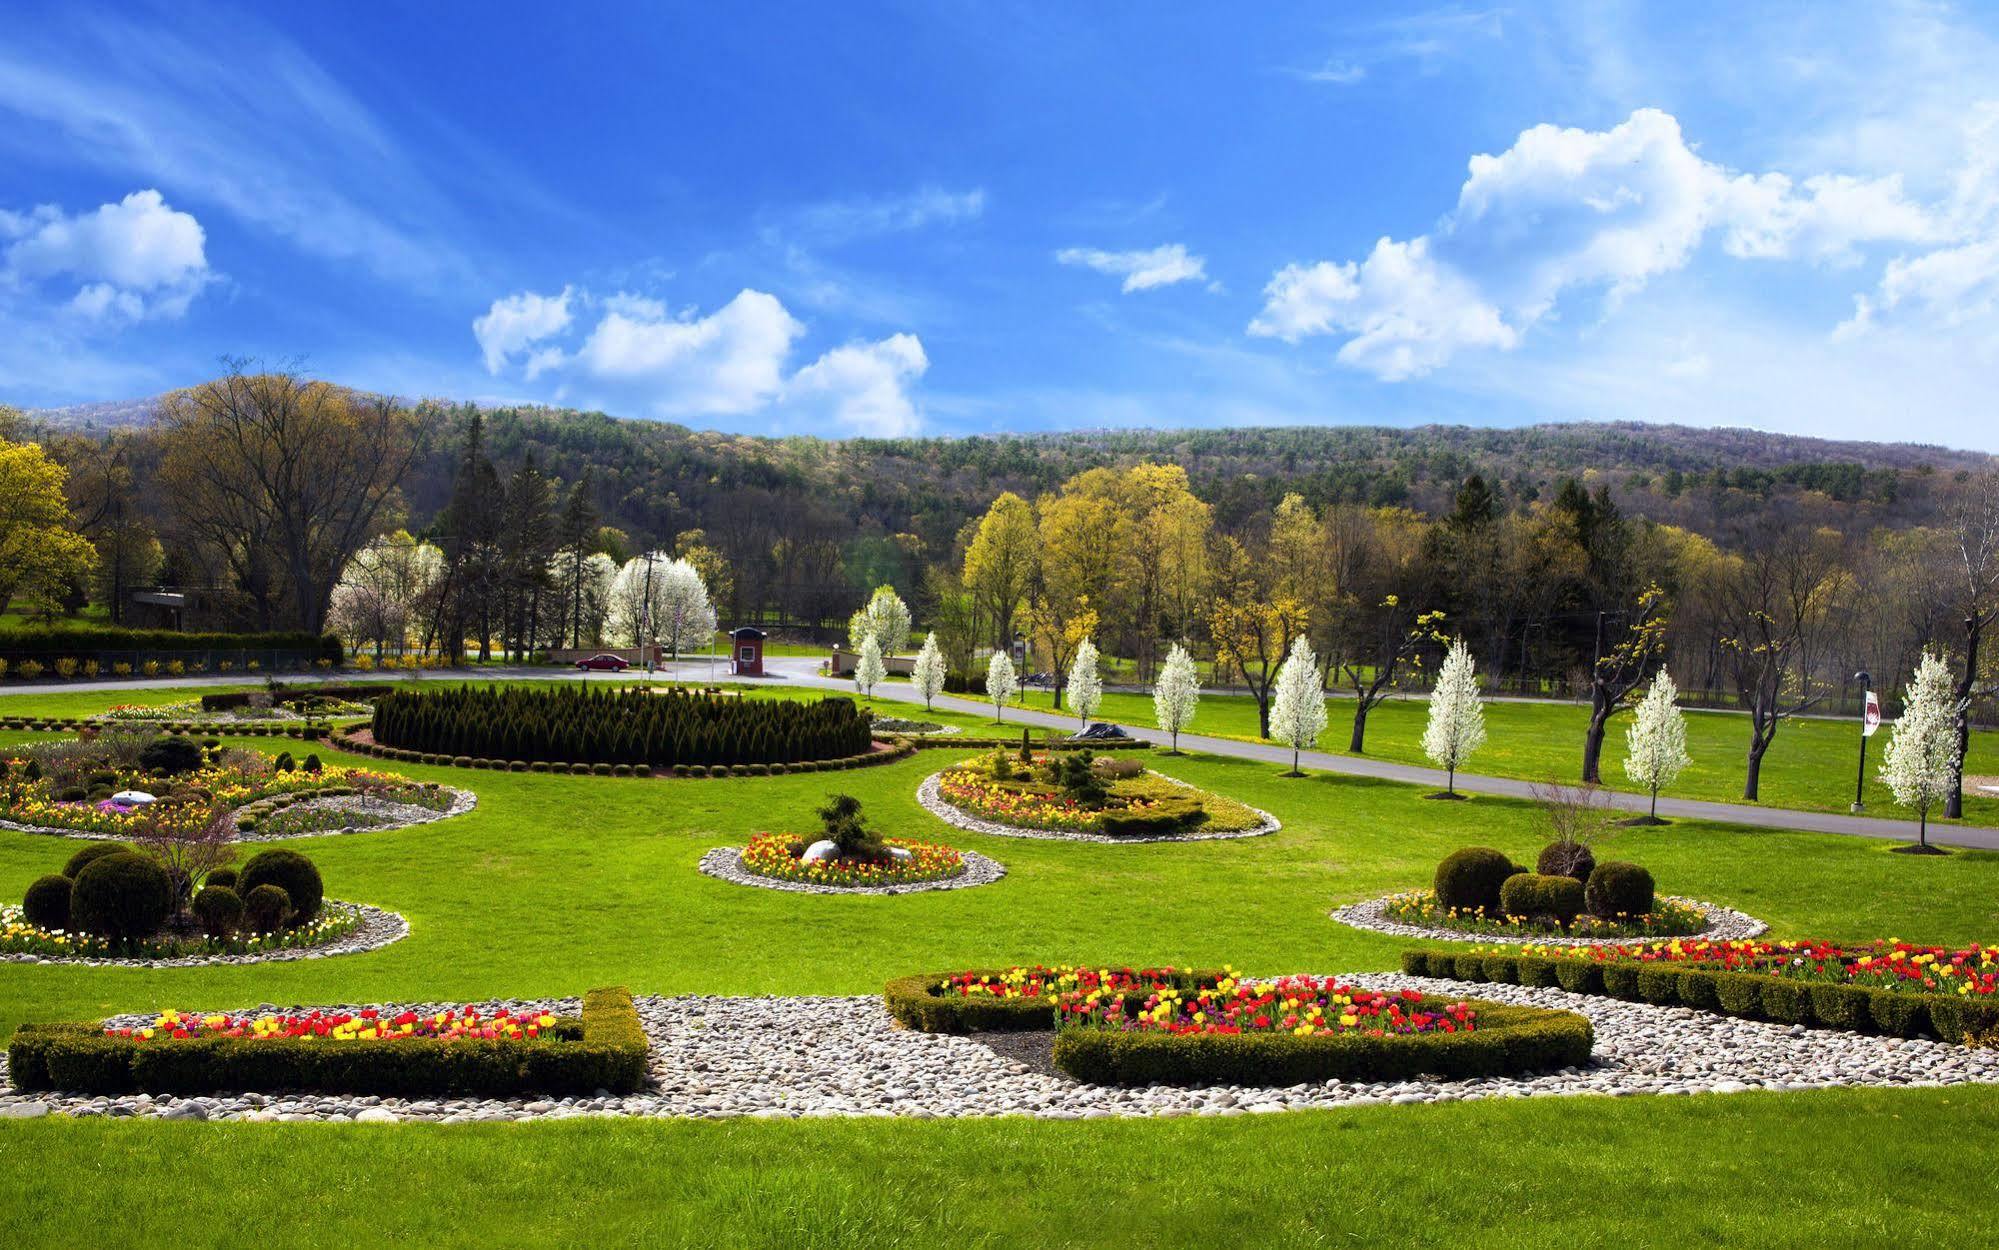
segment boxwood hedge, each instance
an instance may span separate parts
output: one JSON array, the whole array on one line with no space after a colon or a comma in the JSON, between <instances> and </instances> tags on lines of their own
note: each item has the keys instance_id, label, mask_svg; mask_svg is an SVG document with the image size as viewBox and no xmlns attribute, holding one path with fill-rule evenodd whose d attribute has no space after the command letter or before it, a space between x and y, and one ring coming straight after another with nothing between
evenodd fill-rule
<instances>
[{"instance_id":1,"label":"boxwood hedge","mask_svg":"<svg viewBox=\"0 0 1999 1250\"><path fill-rule=\"evenodd\" d=\"M134 1092L181 1095L225 1091L298 1091L412 1097L502 1096L528 1093L589 1094L599 1089L625 1094L641 1088L647 1079L648 1043L628 989L595 989L585 996L580 1021L569 1021L537 1039L404 1039L387 1042L329 1042L324 1040L212 1038L135 1040L105 1036L99 1023L24 1024L8 1047L9 1076L16 1088L112 1095Z\"/></svg>"}]
</instances>

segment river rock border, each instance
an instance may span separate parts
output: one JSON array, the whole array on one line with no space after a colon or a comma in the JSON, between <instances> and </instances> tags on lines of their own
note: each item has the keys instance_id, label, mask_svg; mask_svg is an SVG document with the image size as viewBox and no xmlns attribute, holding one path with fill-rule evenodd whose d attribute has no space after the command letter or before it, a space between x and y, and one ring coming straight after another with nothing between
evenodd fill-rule
<instances>
[{"instance_id":1,"label":"river rock border","mask_svg":"<svg viewBox=\"0 0 1999 1250\"><path fill-rule=\"evenodd\" d=\"M1590 1018L1596 1035L1593 1063L1551 1072L1453 1080L1333 1081L1284 1087L1229 1086L1120 1088L1081 1084L1008 1049L1009 1035L934 1035L903 1029L886 1012L879 997L639 997L634 1000L651 1046L651 1088L625 1096L477 1098L417 1098L281 1093L92 1096L0 1089L0 1120L49 1115L243 1121L392 1122L536 1121L586 1116L727 1118L901 1117L919 1119L1013 1115L1046 1120L1237 1115L1325 1108L1428 1104L1519 1097L1725 1094L1849 1087L1907 1088L1999 1083L1999 1051L1761 1022L1548 989L1370 973L1340 978L1376 991L1408 987L1434 994L1573 1011ZM490 1004L574 1012L574 999Z\"/></svg>"},{"instance_id":2,"label":"river rock border","mask_svg":"<svg viewBox=\"0 0 1999 1250\"><path fill-rule=\"evenodd\" d=\"M826 895L896 895L935 890L969 889L995 882L1007 875L1006 867L995 860L971 851L962 852L965 870L956 877L903 884L846 887L780 880L754 873L741 865L741 847L719 847L706 852L698 863L699 871L708 876L734 884L793 892Z\"/></svg>"},{"instance_id":3,"label":"river rock border","mask_svg":"<svg viewBox=\"0 0 1999 1250\"><path fill-rule=\"evenodd\" d=\"M410 818L393 824L289 834L237 833L233 841L245 844L278 841L288 841L363 833L387 832L431 823L470 812L477 806L477 794L455 787L439 786L452 794L452 805L442 813L410 804L394 804L412 813ZM124 841L130 835L45 826L36 826L0 819L0 829L42 836L62 837L79 840ZM298 799L292 806L315 802L334 802L361 798L351 794ZM232 812L233 818L255 804L246 804Z\"/></svg>"},{"instance_id":4,"label":"river rock border","mask_svg":"<svg viewBox=\"0 0 1999 1250\"><path fill-rule=\"evenodd\" d=\"M995 836L1105 844L1122 844L1232 840L1264 836L1282 828L1281 822L1272 814L1254 807L1248 809L1262 819L1256 827L1240 831L1117 837L1097 833L1032 829L1004 824L972 816L944 800L939 791L943 769L922 781L916 796L920 805L946 823L962 829ZM1182 788L1199 790L1196 786L1153 770L1146 770L1152 775Z\"/></svg>"},{"instance_id":5,"label":"river rock border","mask_svg":"<svg viewBox=\"0 0 1999 1250\"><path fill-rule=\"evenodd\" d=\"M345 907L359 913L362 921L355 930L334 941L303 947L292 947L239 955L197 955L158 959L65 957L20 953L0 954L0 962L38 965L154 969L238 965L316 959L367 952L384 948L410 935L410 924L401 914L370 905L327 900L326 907Z\"/></svg>"},{"instance_id":6,"label":"river rock border","mask_svg":"<svg viewBox=\"0 0 1999 1250\"><path fill-rule=\"evenodd\" d=\"M1399 937L1471 943L1507 943L1517 941L1544 941L1561 946L1608 946L1678 938L1723 941L1741 940L1756 937L1767 931L1767 923L1745 913L1719 905L1677 896L1663 896L1669 901L1706 911L1709 924L1697 933L1649 938L1642 936L1604 937L1567 937L1557 934L1525 933L1520 934L1476 933L1440 927L1418 926L1391 920L1387 918L1387 907L1394 894L1350 904L1333 910L1329 918L1354 928Z\"/></svg>"}]
</instances>

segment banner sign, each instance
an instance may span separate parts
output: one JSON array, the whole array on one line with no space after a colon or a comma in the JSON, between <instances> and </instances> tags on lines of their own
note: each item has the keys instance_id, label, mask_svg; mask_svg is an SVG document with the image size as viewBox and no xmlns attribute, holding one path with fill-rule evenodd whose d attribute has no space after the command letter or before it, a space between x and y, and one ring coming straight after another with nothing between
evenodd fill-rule
<instances>
[{"instance_id":1,"label":"banner sign","mask_svg":"<svg viewBox=\"0 0 1999 1250\"><path fill-rule=\"evenodd\" d=\"M1863 737L1871 737L1878 731L1882 719L1879 698L1875 691L1870 690L1865 693L1865 705L1863 719Z\"/></svg>"}]
</instances>

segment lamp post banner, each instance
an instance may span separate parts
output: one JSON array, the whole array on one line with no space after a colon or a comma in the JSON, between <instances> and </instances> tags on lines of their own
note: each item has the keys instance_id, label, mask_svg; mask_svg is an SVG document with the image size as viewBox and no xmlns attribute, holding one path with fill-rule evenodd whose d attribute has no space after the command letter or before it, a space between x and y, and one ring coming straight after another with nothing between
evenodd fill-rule
<instances>
[{"instance_id":1,"label":"lamp post banner","mask_svg":"<svg viewBox=\"0 0 1999 1250\"><path fill-rule=\"evenodd\" d=\"M1863 721L1863 737L1871 737L1878 731L1882 719L1879 698L1875 691L1870 690L1865 693Z\"/></svg>"}]
</instances>

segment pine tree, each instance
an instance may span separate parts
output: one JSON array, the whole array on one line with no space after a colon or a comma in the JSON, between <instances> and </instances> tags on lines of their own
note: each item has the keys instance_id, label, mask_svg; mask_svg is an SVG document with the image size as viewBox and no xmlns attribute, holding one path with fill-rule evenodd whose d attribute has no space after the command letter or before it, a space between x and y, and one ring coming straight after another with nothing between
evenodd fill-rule
<instances>
[{"instance_id":1,"label":"pine tree","mask_svg":"<svg viewBox=\"0 0 1999 1250\"><path fill-rule=\"evenodd\" d=\"M1931 810L1948 799L1956 785L1960 758L1956 722L1958 710L1952 677L1941 656L1926 650L1905 693L1903 713L1894 724L1879 773L1899 804L1916 809L1919 817L1919 840L1916 851L1933 852L1927 841L1927 816Z\"/></svg>"},{"instance_id":2,"label":"pine tree","mask_svg":"<svg viewBox=\"0 0 1999 1250\"><path fill-rule=\"evenodd\" d=\"M1079 717L1079 721L1085 728L1102 701L1102 682L1099 670L1099 653L1093 641L1086 638L1078 646L1068 676L1069 691L1072 707Z\"/></svg>"},{"instance_id":3,"label":"pine tree","mask_svg":"<svg viewBox=\"0 0 1999 1250\"><path fill-rule=\"evenodd\" d=\"M1271 714L1271 733L1275 739L1293 746L1294 756L1289 776L1301 776L1299 757L1303 748L1315 744L1327 725L1327 708L1316 656L1307 639L1302 636L1295 639L1277 674Z\"/></svg>"},{"instance_id":4,"label":"pine tree","mask_svg":"<svg viewBox=\"0 0 1999 1250\"><path fill-rule=\"evenodd\" d=\"M1648 790L1652 800L1646 823L1661 823L1656 812L1659 791L1672 784L1682 770L1692 762L1686 748L1686 727L1684 715L1677 705L1678 689L1663 667L1657 674L1637 708L1632 725L1627 728L1625 772L1632 782Z\"/></svg>"},{"instance_id":5,"label":"pine tree","mask_svg":"<svg viewBox=\"0 0 1999 1250\"><path fill-rule=\"evenodd\" d=\"M1429 700L1429 716L1422 744L1427 757L1447 770L1447 797L1455 798L1455 770L1485 742L1486 733L1473 659L1462 637L1454 639L1441 666Z\"/></svg>"},{"instance_id":6,"label":"pine tree","mask_svg":"<svg viewBox=\"0 0 1999 1250\"><path fill-rule=\"evenodd\" d=\"M1178 754L1177 735L1192 722L1199 700L1200 686L1192 657L1183 645L1174 643L1155 683L1153 697L1157 725L1172 736L1172 753Z\"/></svg>"}]
</instances>

